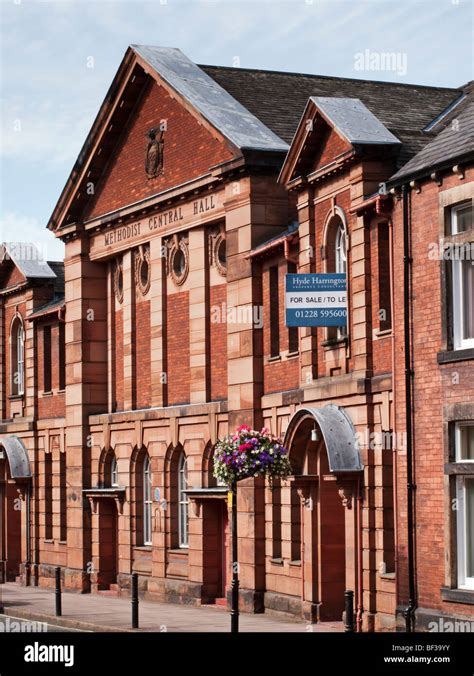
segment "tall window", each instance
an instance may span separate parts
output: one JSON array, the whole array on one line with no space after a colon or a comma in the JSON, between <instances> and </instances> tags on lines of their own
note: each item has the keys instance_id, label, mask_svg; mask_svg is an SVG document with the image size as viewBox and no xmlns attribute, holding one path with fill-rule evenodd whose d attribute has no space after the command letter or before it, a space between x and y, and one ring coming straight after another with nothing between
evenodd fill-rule
<instances>
[{"instance_id":1,"label":"tall window","mask_svg":"<svg viewBox=\"0 0 474 676\"><path fill-rule=\"evenodd\" d=\"M61 321L59 324L59 334L58 339L59 343L58 347L59 357L59 389L64 391L65 387L65 324Z\"/></svg>"},{"instance_id":2,"label":"tall window","mask_svg":"<svg viewBox=\"0 0 474 676\"><path fill-rule=\"evenodd\" d=\"M59 455L60 485L60 541L66 541L67 537L67 494L66 471L66 452L60 452Z\"/></svg>"},{"instance_id":3,"label":"tall window","mask_svg":"<svg viewBox=\"0 0 474 676\"><path fill-rule=\"evenodd\" d=\"M269 297L270 319L270 353L271 357L278 356L280 353L280 342L279 319L279 279L278 266L273 266L269 268Z\"/></svg>"},{"instance_id":4,"label":"tall window","mask_svg":"<svg viewBox=\"0 0 474 676\"><path fill-rule=\"evenodd\" d=\"M147 455L144 460L143 467L143 539L144 545L152 545L152 483L151 464L149 456Z\"/></svg>"},{"instance_id":5,"label":"tall window","mask_svg":"<svg viewBox=\"0 0 474 676\"><path fill-rule=\"evenodd\" d=\"M53 460L51 452L46 452L44 458L44 503L45 533L44 535L45 539L50 540L53 538Z\"/></svg>"},{"instance_id":6,"label":"tall window","mask_svg":"<svg viewBox=\"0 0 474 676\"><path fill-rule=\"evenodd\" d=\"M118 465L116 457L114 455L111 461L110 472L110 483L111 487L116 487L119 485L118 482Z\"/></svg>"},{"instance_id":7,"label":"tall window","mask_svg":"<svg viewBox=\"0 0 474 676\"><path fill-rule=\"evenodd\" d=\"M392 314L391 303L390 263L390 246L389 227L387 223L378 223L377 228L378 271L379 314L379 331L391 330L391 318Z\"/></svg>"},{"instance_id":8,"label":"tall window","mask_svg":"<svg viewBox=\"0 0 474 676\"><path fill-rule=\"evenodd\" d=\"M334 272L340 274L347 274L347 253L346 234L344 225L339 217L337 217L329 224L327 239L327 247L326 245L328 259L327 266L327 272ZM347 326L340 326L338 327L329 327L327 330L327 336L329 340L344 339L347 335Z\"/></svg>"},{"instance_id":9,"label":"tall window","mask_svg":"<svg viewBox=\"0 0 474 676\"><path fill-rule=\"evenodd\" d=\"M451 207L450 216L452 243L457 246L453 247L452 274L452 299L453 343L453 349L474 348L474 266L470 256L465 255L474 248L474 242L467 240L465 233L473 230L473 211L472 202L468 201Z\"/></svg>"},{"instance_id":10,"label":"tall window","mask_svg":"<svg viewBox=\"0 0 474 676\"><path fill-rule=\"evenodd\" d=\"M474 589L474 427L474 423L465 424L458 423L455 429L455 459L457 463L463 463L464 467L469 467L469 463L472 463L473 471L469 473L458 474L456 478L457 514L457 553L458 575L458 588Z\"/></svg>"},{"instance_id":11,"label":"tall window","mask_svg":"<svg viewBox=\"0 0 474 676\"><path fill-rule=\"evenodd\" d=\"M11 390L13 395L23 395L24 391L24 331L23 324L20 318L16 317L12 324L11 331Z\"/></svg>"},{"instance_id":12,"label":"tall window","mask_svg":"<svg viewBox=\"0 0 474 676\"><path fill-rule=\"evenodd\" d=\"M51 325L43 326L43 392L50 392L52 387L52 375L51 352Z\"/></svg>"},{"instance_id":13,"label":"tall window","mask_svg":"<svg viewBox=\"0 0 474 676\"><path fill-rule=\"evenodd\" d=\"M298 352L299 348L298 331L298 327L288 327L288 350L290 354L293 353ZM293 274L297 272L297 267L295 263L289 262L287 270L289 274Z\"/></svg>"},{"instance_id":14,"label":"tall window","mask_svg":"<svg viewBox=\"0 0 474 676\"><path fill-rule=\"evenodd\" d=\"M346 255L346 240L344 228L342 224L338 228L336 233L335 246L335 263L336 273L346 273L347 262Z\"/></svg>"},{"instance_id":15,"label":"tall window","mask_svg":"<svg viewBox=\"0 0 474 676\"><path fill-rule=\"evenodd\" d=\"M189 542L188 535L188 506L189 500L186 492L188 479L187 468L187 458L183 452L180 457L178 468L178 493L179 515L179 521L178 525L179 531L179 545L182 549L188 547Z\"/></svg>"}]
</instances>

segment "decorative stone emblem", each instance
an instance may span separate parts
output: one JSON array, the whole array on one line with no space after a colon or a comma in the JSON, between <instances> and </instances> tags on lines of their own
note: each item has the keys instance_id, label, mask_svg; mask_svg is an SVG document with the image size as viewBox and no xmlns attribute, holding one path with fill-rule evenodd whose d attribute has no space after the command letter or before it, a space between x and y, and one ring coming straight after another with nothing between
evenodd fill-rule
<instances>
[{"instance_id":1,"label":"decorative stone emblem","mask_svg":"<svg viewBox=\"0 0 474 676\"><path fill-rule=\"evenodd\" d=\"M149 245L141 245L135 253L135 282L137 290L139 291L142 296L146 295L150 287L151 274L150 255L150 250Z\"/></svg>"},{"instance_id":2,"label":"decorative stone emblem","mask_svg":"<svg viewBox=\"0 0 474 676\"><path fill-rule=\"evenodd\" d=\"M164 131L159 128L153 128L147 132L148 143L146 151L145 166L147 177L151 179L155 178L163 173L163 165L164 141L163 139Z\"/></svg>"},{"instance_id":3,"label":"decorative stone emblem","mask_svg":"<svg viewBox=\"0 0 474 676\"><path fill-rule=\"evenodd\" d=\"M209 255L210 265L214 265L218 271L223 276L227 275L226 244L225 231L223 225L219 228L210 230L209 235Z\"/></svg>"},{"instance_id":4,"label":"decorative stone emblem","mask_svg":"<svg viewBox=\"0 0 474 676\"><path fill-rule=\"evenodd\" d=\"M121 259L117 259L114 264L113 277L113 281L115 296L120 305L123 301L123 267Z\"/></svg>"},{"instance_id":5,"label":"decorative stone emblem","mask_svg":"<svg viewBox=\"0 0 474 676\"><path fill-rule=\"evenodd\" d=\"M183 235L179 236L175 234L172 239L168 241L167 274L170 275L174 283L178 286L182 285L185 281L188 275L189 269L189 254L188 237Z\"/></svg>"}]
</instances>

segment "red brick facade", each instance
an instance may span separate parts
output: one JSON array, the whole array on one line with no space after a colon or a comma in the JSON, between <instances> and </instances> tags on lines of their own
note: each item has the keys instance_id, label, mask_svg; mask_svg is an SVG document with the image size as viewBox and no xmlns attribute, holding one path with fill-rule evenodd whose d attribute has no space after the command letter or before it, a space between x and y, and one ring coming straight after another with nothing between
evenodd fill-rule
<instances>
[{"instance_id":1,"label":"red brick facade","mask_svg":"<svg viewBox=\"0 0 474 676\"><path fill-rule=\"evenodd\" d=\"M396 171L394 150L356 149L313 108L305 114L317 133L305 144L296 137L286 157L238 149L162 77L142 74L144 82L140 98L128 101L126 75L122 95L129 113L117 135L91 202L84 204L78 223L70 223L68 207L89 169L66 189L51 227L66 243L64 301L58 303L51 281L26 278L10 260L1 262L0 444L20 438L32 473L17 480L21 496L31 496L31 511L13 514L9 462L0 458L0 486L10 527L0 540L0 575L51 587L54 566L62 566L65 588L86 592L108 589L128 595L132 571L139 574L141 592L150 599L198 604L215 602L229 594L230 566L227 494L211 475L214 443L243 422L286 438L294 475L270 488L257 478L240 482L238 498L241 609L292 614L312 622L342 618L345 589L354 589L359 630L393 630L408 602L405 410L404 315L404 222L399 187L387 196L376 191ZM456 517L452 515L453 477L448 471L453 424L474 420L472 354L454 355L446 334L448 288L444 264L426 254L443 237L446 208L473 197L474 173L467 165L461 173L450 170L409 186L411 247L411 326L413 362L413 411L416 496L416 597L418 628L440 614L472 617L473 592L458 589L454 561ZM285 322L285 274L337 272L348 274L348 327L288 328ZM25 325L24 392L12 397L10 336L15 316ZM150 180L145 170L146 134L165 119L163 173ZM358 462L348 469L338 469L329 447L342 428ZM99 139L112 132L106 107ZM337 410L337 431L320 421ZM65 348L65 389L59 370ZM129 75L141 66L132 53ZM33 546L26 541L28 517Z\"/></svg>"}]
</instances>

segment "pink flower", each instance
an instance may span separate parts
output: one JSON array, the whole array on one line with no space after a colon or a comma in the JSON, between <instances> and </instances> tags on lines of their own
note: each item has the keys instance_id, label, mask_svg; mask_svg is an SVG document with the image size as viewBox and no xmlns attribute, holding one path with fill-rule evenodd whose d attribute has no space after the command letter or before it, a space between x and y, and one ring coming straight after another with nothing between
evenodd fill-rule
<instances>
[{"instance_id":1,"label":"pink flower","mask_svg":"<svg viewBox=\"0 0 474 676\"><path fill-rule=\"evenodd\" d=\"M242 453L246 452L244 451L250 450L253 448L251 444L249 443L244 443L239 445L239 451Z\"/></svg>"},{"instance_id":2,"label":"pink flower","mask_svg":"<svg viewBox=\"0 0 474 676\"><path fill-rule=\"evenodd\" d=\"M250 431L250 427L248 425L244 424L237 428L237 432L248 431Z\"/></svg>"}]
</instances>

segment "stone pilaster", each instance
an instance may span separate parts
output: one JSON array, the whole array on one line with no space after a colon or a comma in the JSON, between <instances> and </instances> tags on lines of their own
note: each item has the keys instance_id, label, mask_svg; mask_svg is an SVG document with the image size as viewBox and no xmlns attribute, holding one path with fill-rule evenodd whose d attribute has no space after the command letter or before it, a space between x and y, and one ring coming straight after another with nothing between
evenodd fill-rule
<instances>
[{"instance_id":1,"label":"stone pilaster","mask_svg":"<svg viewBox=\"0 0 474 676\"><path fill-rule=\"evenodd\" d=\"M316 261L313 189L309 189L299 194L298 201L299 241L299 267L298 272L303 273L316 272ZM310 327L300 327L299 332L300 366L300 385L304 387L317 378L317 329Z\"/></svg>"},{"instance_id":2,"label":"stone pilaster","mask_svg":"<svg viewBox=\"0 0 474 676\"><path fill-rule=\"evenodd\" d=\"M107 338L106 265L88 261L88 241L77 238L67 242L65 265L65 294L67 306L65 332L66 342L66 426L67 480L67 495L68 513L66 586L85 591L89 587L88 568L91 560L90 541L90 509L83 498L82 489L90 486L90 458L92 441L89 435L88 420L89 414L103 412L107 406Z\"/></svg>"}]
</instances>

